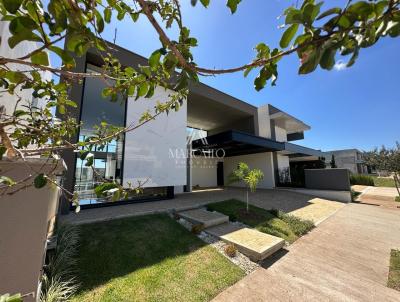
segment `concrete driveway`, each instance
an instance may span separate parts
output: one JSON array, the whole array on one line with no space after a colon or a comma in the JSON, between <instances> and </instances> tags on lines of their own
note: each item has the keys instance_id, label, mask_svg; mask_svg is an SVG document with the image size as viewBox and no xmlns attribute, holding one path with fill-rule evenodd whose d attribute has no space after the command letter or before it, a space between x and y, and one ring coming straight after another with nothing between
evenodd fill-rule
<instances>
[{"instance_id":1,"label":"concrete driveway","mask_svg":"<svg viewBox=\"0 0 400 302\"><path fill-rule=\"evenodd\" d=\"M258 269L216 297L214 301L351 301L400 301L400 292L386 287L390 252L391 248L400 248L400 210L361 204L349 204L321 223L317 228L288 247L286 254L284 252L265 263L263 268Z\"/></svg>"},{"instance_id":2,"label":"concrete driveway","mask_svg":"<svg viewBox=\"0 0 400 302\"><path fill-rule=\"evenodd\" d=\"M140 215L150 214L175 210L179 211L203 206L209 203L231 199L245 200L246 190L241 188L211 188L195 191L191 193L178 194L174 199L141 203L129 204L124 205L83 210L77 214L73 213L60 217L61 222L78 223L87 223L124 217ZM327 218L344 205L343 203L326 200L295 192L270 189L257 189L257 191L249 194L250 203L266 209L279 209L285 212L294 214L300 217L313 220L317 224Z\"/></svg>"}]
</instances>

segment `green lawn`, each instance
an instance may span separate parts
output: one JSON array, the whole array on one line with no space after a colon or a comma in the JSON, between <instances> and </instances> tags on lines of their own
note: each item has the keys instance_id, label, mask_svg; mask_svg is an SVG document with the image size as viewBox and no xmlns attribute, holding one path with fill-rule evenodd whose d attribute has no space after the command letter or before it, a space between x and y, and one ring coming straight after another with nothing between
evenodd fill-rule
<instances>
[{"instance_id":1,"label":"green lawn","mask_svg":"<svg viewBox=\"0 0 400 302\"><path fill-rule=\"evenodd\" d=\"M79 292L73 297L72 301L208 301L224 289L241 279L244 275L243 271L232 263L212 247L207 245L172 219L166 215L148 215L80 226L80 236L77 259L78 263L78 280L81 284Z\"/></svg>"},{"instance_id":2,"label":"green lawn","mask_svg":"<svg viewBox=\"0 0 400 302\"><path fill-rule=\"evenodd\" d=\"M378 187L395 187L395 184L393 179L391 178L386 178L374 176L372 176L372 177L374 181L374 185Z\"/></svg>"},{"instance_id":3,"label":"green lawn","mask_svg":"<svg viewBox=\"0 0 400 302\"><path fill-rule=\"evenodd\" d=\"M269 211L255 206L249 205L249 212L246 211L246 205L244 202L233 199L224 201L208 204L207 209L211 211L216 211L228 215L231 221L239 221L252 227L262 232L283 238L290 243L294 242L299 237L310 231L314 226L313 222L300 219L292 215L286 214L280 211L272 210Z\"/></svg>"},{"instance_id":4,"label":"green lawn","mask_svg":"<svg viewBox=\"0 0 400 302\"><path fill-rule=\"evenodd\" d=\"M395 289L400 291L400 250L398 250L392 249L391 252L390 263L388 279L388 284L387 282L388 287Z\"/></svg>"}]
</instances>

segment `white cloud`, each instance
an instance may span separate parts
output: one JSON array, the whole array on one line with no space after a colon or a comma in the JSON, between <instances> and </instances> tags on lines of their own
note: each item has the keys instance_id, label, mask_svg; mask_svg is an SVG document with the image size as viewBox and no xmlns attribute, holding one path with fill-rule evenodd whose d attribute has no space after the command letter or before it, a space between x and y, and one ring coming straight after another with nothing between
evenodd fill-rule
<instances>
[{"instance_id":1,"label":"white cloud","mask_svg":"<svg viewBox=\"0 0 400 302\"><path fill-rule=\"evenodd\" d=\"M347 63L341 60L340 60L336 62L334 66L334 69L338 71L341 71L347 68Z\"/></svg>"}]
</instances>

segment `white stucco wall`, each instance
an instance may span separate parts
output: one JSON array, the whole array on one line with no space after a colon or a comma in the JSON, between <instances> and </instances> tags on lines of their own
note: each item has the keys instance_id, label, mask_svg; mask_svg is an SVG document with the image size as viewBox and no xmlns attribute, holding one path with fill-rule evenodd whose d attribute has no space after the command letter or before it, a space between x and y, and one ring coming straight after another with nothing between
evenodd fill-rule
<instances>
[{"instance_id":1,"label":"white stucco wall","mask_svg":"<svg viewBox=\"0 0 400 302\"><path fill-rule=\"evenodd\" d=\"M217 162L223 160L215 158L196 157L191 159L192 179L192 186L209 187L213 187L217 186Z\"/></svg>"},{"instance_id":2,"label":"white stucco wall","mask_svg":"<svg viewBox=\"0 0 400 302\"><path fill-rule=\"evenodd\" d=\"M4 21L0 21L0 35L1 39L0 48L0 57L11 58L18 58L28 54L33 51L37 49L37 43L28 41L21 42L12 49L8 46L8 39L11 35L9 31L9 22ZM10 95L9 93L3 92L0 93L0 105L4 106L7 114L12 115L19 97L21 97L21 101L18 104L17 108L26 109L25 107L21 107L31 103L33 99L32 95L33 89L24 89L20 91L16 90L18 94ZM7 65L10 69L15 70L28 70L31 69L27 66L16 64L9 63ZM40 72L42 78L49 81L52 77L50 72ZM37 102L36 106L38 107L42 106L43 100L36 100Z\"/></svg>"},{"instance_id":3,"label":"white stucco wall","mask_svg":"<svg viewBox=\"0 0 400 302\"><path fill-rule=\"evenodd\" d=\"M284 129L280 127L276 126L275 125L275 129L276 141L282 142L286 142L287 140L287 131Z\"/></svg>"},{"instance_id":4,"label":"white stucco wall","mask_svg":"<svg viewBox=\"0 0 400 302\"><path fill-rule=\"evenodd\" d=\"M224 170L225 184L229 183L228 182L228 177L231 172L236 168L239 162L244 162L249 165L251 169L257 168L261 170L264 174L264 179L259 183L258 188L264 188L269 189L274 187L275 185L273 171L273 167L272 154L270 151L265 153L261 153L245 155L242 156L228 157L224 159ZM231 186L243 187L245 185L242 183L237 183L235 184L231 184Z\"/></svg>"},{"instance_id":5,"label":"white stucco wall","mask_svg":"<svg viewBox=\"0 0 400 302\"><path fill-rule=\"evenodd\" d=\"M138 180L143 182L147 180L145 187L177 186L186 184L186 139L187 111L186 100L183 105L177 112L171 111L168 115L164 113L157 117L153 120L131 132L126 133L125 144L123 176L125 186L130 181L132 185L136 185ZM172 92L159 87L155 90L154 96L150 99L140 98L135 102L133 97L128 99L127 114L127 120L126 125L137 124L139 119L143 112L149 109L152 112L157 101L164 102L168 100L168 95Z\"/></svg>"}]
</instances>

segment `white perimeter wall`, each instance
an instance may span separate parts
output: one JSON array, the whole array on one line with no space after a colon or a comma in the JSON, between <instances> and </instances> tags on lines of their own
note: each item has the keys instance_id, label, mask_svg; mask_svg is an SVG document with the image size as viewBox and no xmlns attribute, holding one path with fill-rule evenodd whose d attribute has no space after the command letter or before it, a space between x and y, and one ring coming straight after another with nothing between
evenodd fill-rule
<instances>
[{"instance_id":1,"label":"white perimeter wall","mask_svg":"<svg viewBox=\"0 0 400 302\"><path fill-rule=\"evenodd\" d=\"M261 170L264 174L264 179L259 183L258 188L264 188L269 189L275 187L273 168L272 152L267 152L265 153L261 153L239 156L232 157L228 157L224 158L224 172L225 184L229 183L228 182L228 177L231 172L236 168L239 162L244 162L249 165L251 169L257 168ZM244 183L237 183L230 186L244 187Z\"/></svg>"},{"instance_id":2,"label":"white perimeter wall","mask_svg":"<svg viewBox=\"0 0 400 302\"><path fill-rule=\"evenodd\" d=\"M217 186L217 162L220 161L224 161L224 160L213 158L198 157L191 159L192 179L192 185L195 186L197 185L201 187L213 187Z\"/></svg>"},{"instance_id":3,"label":"white perimeter wall","mask_svg":"<svg viewBox=\"0 0 400 302\"><path fill-rule=\"evenodd\" d=\"M143 181L148 180L144 186L149 187L174 186L186 185L186 156L182 153L186 151L187 106L185 101L182 107L177 112L173 111L168 114L163 113L154 120L149 122L135 130L126 134L125 141L125 145L123 174L124 186L129 181L135 186L138 180ZM173 92L157 86L154 96L150 99L140 98L135 102L133 97L128 99L127 112L127 120L126 125L137 124L139 119L143 112L149 109L154 113L154 107L157 101L164 102L168 100L168 95Z\"/></svg>"}]
</instances>

